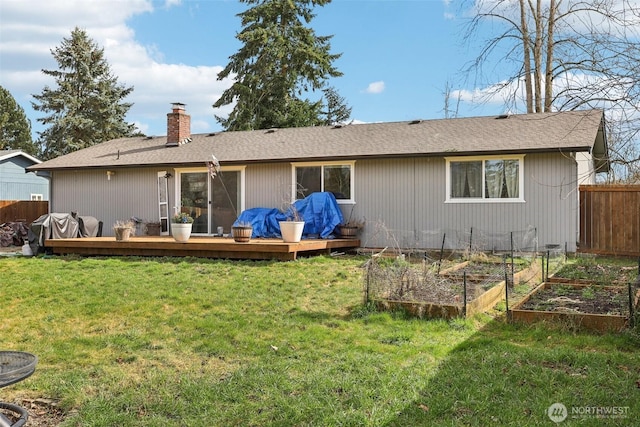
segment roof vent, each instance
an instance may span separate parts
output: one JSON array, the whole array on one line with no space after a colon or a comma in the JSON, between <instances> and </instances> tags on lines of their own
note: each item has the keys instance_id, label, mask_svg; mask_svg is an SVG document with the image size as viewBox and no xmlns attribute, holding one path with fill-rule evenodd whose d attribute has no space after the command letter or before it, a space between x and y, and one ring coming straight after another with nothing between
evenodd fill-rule
<instances>
[{"instance_id":1,"label":"roof vent","mask_svg":"<svg viewBox=\"0 0 640 427\"><path fill-rule=\"evenodd\" d=\"M414 120L408 123L411 125L417 124L421 123L421 120Z\"/></svg>"},{"instance_id":2,"label":"roof vent","mask_svg":"<svg viewBox=\"0 0 640 427\"><path fill-rule=\"evenodd\" d=\"M269 129L264 133L275 133L276 131L276 129Z\"/></svg>"},{"instance_id":3,"label":"roof vent","mask_svg":"<svg viewBox=\"0 0 640 427\"><path fill-rule=\"evenodd\" d=\"M206 136L211 137L215 136L218 134L216 133L210 133Z\"/></svg>"},{"instance_id":4,"label":"roof vent","mask_svg":"<svg viewBox=\"0 0 640 427\"><path fill-rule=\"evenodd\" d=\"M509 118L509 114L504 114L497 116L496 119L505 119Z\"/></svg>"},{"instance_id":5,"label":"roof vent","mask_svg":"<svg viewBox=\"0 0 640 427\"><path fill-rule=\"evenodd\" d=\"M337 124L333 126L333 129L339 129L343 127L343 125L341 124Z\"/></svg>"},{"instance_id":6,"label":"roof vent","mask_svg":"<svg viewBox=\"0 0 640 427\"><path fill-rule=\"evenodd\" d=\"M150 140L154 138L153 136L146 136L145 139Z\"/></svg>"}]
</instances>

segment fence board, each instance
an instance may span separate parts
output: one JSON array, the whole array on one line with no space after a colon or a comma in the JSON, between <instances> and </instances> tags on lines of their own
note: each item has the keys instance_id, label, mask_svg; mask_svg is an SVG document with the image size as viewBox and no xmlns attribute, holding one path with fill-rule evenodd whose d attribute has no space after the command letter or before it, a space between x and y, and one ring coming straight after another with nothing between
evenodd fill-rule
<instances>
[{"instance_id":1,"label":"fence board","mask_svg":"<svg viewBox=\"0 0 640 427\"><path fill-rule=\"evenodd\" d=\"M0 224L11 222L25 222L30 223L42 215L48 213L48 201L21 201L0 201Z\"/></svg>"},{"instance_id":2,"label":"fence board","mask_svg":"<svg viewBox=\"0 0 640 427\"><path fill-rule=\"evenodd\" d=\"M579 251L584 252L608 255L640 256L640 185L585 185L580 187L580 224Z\"/></svg>"}]
</instances>

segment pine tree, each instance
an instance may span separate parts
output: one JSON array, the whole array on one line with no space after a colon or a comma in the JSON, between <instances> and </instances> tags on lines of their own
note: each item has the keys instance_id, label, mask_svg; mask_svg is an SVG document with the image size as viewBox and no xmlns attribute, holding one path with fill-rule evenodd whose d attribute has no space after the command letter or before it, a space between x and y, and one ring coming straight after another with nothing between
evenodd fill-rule
<instances>
[{"instance_id":1,"label":"pine tree","mask_svg":"<svg viewBox=\"0 0 640 427\"><path fill-rule=\"evenodd\" d=\"M317 36L313 29L306 27L316 15L312 13L313 7L326 5L332 0L240 0L254 6L239 14L243 29L236 37L244 44L239 51L230 57L230 62L218 76L220 81L235 73L236 82L213 104L214 108L237 103L228 118L215 117L226 130L242 130L319 125L325 123L322 114L322 100L314 101L302 97L316 90L322 90L330 77L338 77L343 75L331 64L342 55L330 53L330 36Z\"/></svg>"},{"instance_id":2,"label":"pine tree","mask_svg":"<svg viewBox=\"0 0 640 427\"><path fill-rule=\"evenodd\" d=\"M50 126L39 134L40 156L46 160L94 145L108 140L132 135L135 126L125 122L125 117L132 104L121 101L132 92L133 88L119 84L117 78L112 75L109 65L104 56L104 49L100 48L84 31L76 27L71 33L71 37L63 39L61 46L52 50L52 54L59 66L59 70L42 70L44 74L54 77L57 86L54 90L46 85L41 95L33 95L37 102L32 103L35 110L49 114L37 121Z\"/></svg>"},{"instance_id":3,"label":"pine tree","mask_svg":"<svg viewBox=\"0 0 640 427\"><path fill-rule=\"evenodd\" d=\"M339 123L344 123L349 119L352 108L347 106L343 97L339 95L334 87L329 87L324 89L325 109L322 113L324 117L323 121L325 125L331 125Z\"/></svg>"},{"instance_id":4,"label":"pine tree","mask_svg":"<svg viewBox=\"0 0 640 427\"><path fill-rule=\"evenodd\" d=\"M9 91L0 86L0 150L21 150L31 155L36 156L38 152L37 146L33 143L31 133L31 124L26 115L23 108L17 103Z\"/></svg>"}]
</instances>

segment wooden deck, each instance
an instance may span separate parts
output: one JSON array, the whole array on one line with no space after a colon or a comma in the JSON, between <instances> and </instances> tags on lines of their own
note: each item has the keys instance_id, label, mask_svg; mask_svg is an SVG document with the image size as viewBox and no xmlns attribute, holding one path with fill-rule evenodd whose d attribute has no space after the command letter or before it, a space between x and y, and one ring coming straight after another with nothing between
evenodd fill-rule
<instances>
[{"instance_id":1,"label":"wooden deck","mask_svg":"<svg viewBox=\"0 0 640 427\"><path fill-rule=\"evenodd\" d=\"M187 243L178 243L170 236L141 236L131 238L127 241L116 241L114 237L79 238L73 239L49 239L45 241L45 248L55 254L72 254L102 256L185 256L212 258L235 259L262 259L295 260L299 254L312 255L323 253L327 254L335 250L346 250L360 247L360 239L304 239L298 243L286 243L279 239L252 239L247 243L238 243L229 237L191 237Z\"/></svg>"}]
</instances>

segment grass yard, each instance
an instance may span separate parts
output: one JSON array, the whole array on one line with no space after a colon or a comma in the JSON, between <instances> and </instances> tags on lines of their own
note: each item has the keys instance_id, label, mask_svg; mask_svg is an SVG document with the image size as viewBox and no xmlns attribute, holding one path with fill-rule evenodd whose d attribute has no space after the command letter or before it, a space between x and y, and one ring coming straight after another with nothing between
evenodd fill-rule
<instances>
[{"instance_id":1,"label":"grass yard","mask_svg":"<svg viewBox=\"0 0 640 427\"><path fill-rule=\"evenodd\" d=\"M551 404L563 403L570 413L563 425L629 425L640 417L640 334L634 330L615 335L579 333L563 327L507 325L500 311L472 319L447 321L410 319L399 313L378 313L362 305L362 257L313 257L291 262L244 262L200 259L150 258L0 257L0 293L4 304L0 326L0 349L30 351L40 358L35 374L25 381L0 390L2 400L20 403L40 398L53 400L62 411L61 426L423 426L554 425L546 413ZM586 415L585 408L622 408L624 419Z\"/></svg>"}]
</instances>

